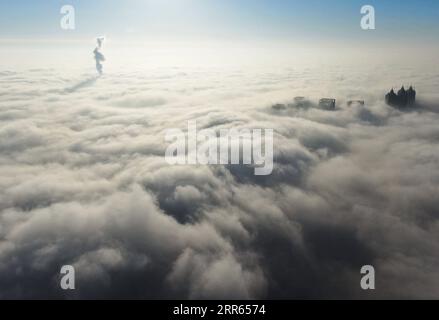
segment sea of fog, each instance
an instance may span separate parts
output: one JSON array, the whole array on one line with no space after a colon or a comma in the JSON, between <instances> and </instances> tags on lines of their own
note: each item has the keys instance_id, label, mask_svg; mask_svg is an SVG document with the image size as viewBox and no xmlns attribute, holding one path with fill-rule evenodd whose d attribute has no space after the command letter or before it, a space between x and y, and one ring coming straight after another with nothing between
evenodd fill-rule
<instances>
[{"instance_id":1,"label":"sea of fog","mask_svg":"<svg viewBox=\"0 0 439 320\"><path fill-rule=\"evenodd\" d=\"M0 298L368 298L439 298L439 125L439 65L432 55L361 49L249 46L117 45L108 41L102 50L106 58L102 77L96 74L92 52L95 45L3 42L0 57ZM166 129L187 127L187 120L195 120L201 128L274 128L274 169L271 175L258 178L244 166L207 165L173 166L164 161ZM384 104L384 93L402 85L414 85L418 93L417 105L404 112ZM319 98L337 98L336 111L326 111L315 107L272 109L275 103L290 103L297 96L306 96L315 106ZM59 270L63 264L76 267L76 290L59 290ZM374 292L360 290L360 270L363 265L375 266L377 286ZM365 106L347 106L347 100L365 99Z\"/></svg>"}]
</instances>

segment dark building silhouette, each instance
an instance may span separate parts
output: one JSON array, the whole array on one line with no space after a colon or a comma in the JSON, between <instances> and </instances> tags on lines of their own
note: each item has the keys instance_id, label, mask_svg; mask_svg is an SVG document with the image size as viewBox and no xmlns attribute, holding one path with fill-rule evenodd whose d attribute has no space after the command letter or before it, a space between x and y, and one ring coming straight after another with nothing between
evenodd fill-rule
<instances>
[{"instance_id":1,"label":"dark building silhouette","mask_svg":"<svg viewBox=\"0 0 439 320\"><path fill-rule=\"evenodd\" d=\"M285 110L287 108L285 104L277 103L278 104L274 104L272 107L273 109L278 111L283 110Z\"/></svg>"},{"instance_id":2,"label":"dark building silhouette","mask_svg":"<svg viewBox=\"0 0 439 320\"><path fill-rule=\"evenodd\" d=\"M355 105L359 106L363 106L365 105L365 101L363 100L349 100L347 103L348 106L352 106Z\"/></svg>"},{"instance_id":3,"label":"dark building silhouette","mask_svg":"<svg viewBox=\"0 0 439 320\"><path fill-rule=\"evenodd\" d=\"M323 98L319 100L319 107L326 110L335 110L336 104L336 100L331 98Z\"/></svg>"},{"instance_id":4,"label":"dark building silhouette","mask_svg":"<svg viewBox=\"0 0 439 320\"><path fill-rule=\"evenodd\" d=\"M279 103L272 105L272 109L277 110L275 111L280 111L292 108L299 109L297 108L306 109L312 107L312 104L307 98L300 96L296 97L295 97L293 101L289 103L285 104L283 103Z\"/></svg>"},{"instance_id":5,"label":"dark building silhouette","mask_svg":"<svg viewBox=\"0 0 439 320\"><path fill-rule=\"evenodd\" d=\"M387 104L391 106L397 106L399 103L398 97L395 93L393 87L392 89L387 95L386 93L385 99Z\"/></svg>"},{"instance_id":6,"label":"dark building silhouette","mask_svg":"<svg viewBox=\"0 0 439 320\"><path fill-rule=\"evenodd\" d=\"M406 106L408 103L407 91L405 89L403 85L402 87L398 92L397 94L400 105L401 106Z\"/></svg>"},{"instance_id":7,"label":"dark building silhouette","mask_svg":"<svg viewBox=\"0 0 439 320\"><path fill-rule=\"evenodd\" d=\"M404 86L402 86L402 87L398 92L396 95L393 89L385 96L386 102L389 105L395 107L403 108L411 105L415 103L416 99L416 92L411 85L408 90L405 90Z\"/></svg>"},{"instance_id":8,"label":"dark building silhouette","mask_svg":"<svg viewBox=\"0 0 439 320\"><path fill-rule=\"evenodd\" d=\"M312 105L310 101L304 97L300 96L294 98L294 101L290 106L298 108L306 108L304 109L311 107Z\"/></svg>"},{"instance_id":9,"label":"dark building silhouette","mask_svg":"<svg viewBox=\"0 0 439 320\"><path fill-rule=\"evenodd\" d=\"M416 101L416 92L411 85L409 89L407 92L408 100L408 104L410 104L410 105L415 103Z\"/></svg>"}]
</instances>

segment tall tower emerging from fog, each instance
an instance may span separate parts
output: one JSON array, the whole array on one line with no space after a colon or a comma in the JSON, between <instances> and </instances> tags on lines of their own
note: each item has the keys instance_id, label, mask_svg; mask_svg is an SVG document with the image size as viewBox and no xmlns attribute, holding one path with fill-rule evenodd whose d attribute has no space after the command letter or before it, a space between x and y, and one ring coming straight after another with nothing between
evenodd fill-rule
<instances>
[{"instance_id":1,"label":"tall tower emerging from fog","mask_svg":"<svg viewBox=\"0 0 439 320\"><path fill-rule=\"evenodd\" d=\"M103 71L103 67L102 62L106 61L105 60L105 58L101 51L102 46L105 39L104 37L98 37L97 40L97 46L93 52L96 63L96 68L99 74L102 75Z\"/></svg>"}]
</instances>

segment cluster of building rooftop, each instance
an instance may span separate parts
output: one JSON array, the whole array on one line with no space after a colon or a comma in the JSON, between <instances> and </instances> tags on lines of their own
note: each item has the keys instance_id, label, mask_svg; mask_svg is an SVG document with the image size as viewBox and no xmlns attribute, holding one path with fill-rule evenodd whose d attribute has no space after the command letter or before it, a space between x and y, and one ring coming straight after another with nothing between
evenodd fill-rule
<instances>
[{"instance_id":1,"label":"cluster of building rooftop","mask_svg":"<svg viewBox=\"0 0 439 320\"><path fill-rule=\"evenodd\" d=\"M414 104L416 100L416 92L412 86L407 90L403 86L396 95L393 88L385 97L385 100L387 104L393 107L400 108L404 108L410 106ZM284 104L276 104L272 106L273 109L278 110L282 110L288 107L309 107L313 105L304 97L294 97L294 102L286 105ZM331 111L336 109L336 99L330 98L323 98L319 100L318 108ZM349 100L347 103L348 106L358 105L359 106L365 106L365 100Z\"/></svg>"},{"instance_id":2,"label":"cluster of building rooftop","mask_svg":"<svg viewBox=\"0 0 439 320\"><path fill-rule=\"evenodd\" d=\"M408 90L405 90L404 85L398 92L396 95L393 88L392 89L385 97L386 103L391 106L396 107L403 108L414 104L416 100L416 92L411 85Z\"/></svg>"}]
</instances>

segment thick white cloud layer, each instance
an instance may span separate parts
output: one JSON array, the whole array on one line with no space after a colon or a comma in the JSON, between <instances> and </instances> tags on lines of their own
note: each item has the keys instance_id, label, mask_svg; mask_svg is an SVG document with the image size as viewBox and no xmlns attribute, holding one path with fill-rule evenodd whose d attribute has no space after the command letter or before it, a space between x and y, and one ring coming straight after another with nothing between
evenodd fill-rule
<instances>
[{"instance_id":1,"label":"thick white cloud layer","mask_svg":"<svg viewBox=\"0 0 439 320\"><path fill-rule=\"evenodd\" d=\"M0 73L0 298L102 298L338 298L439 298L439 292L439 125L438 70L377 66L293 67L286 68L158 67L111 70L100 79L89 73L69 79L60 69L2 69ZM185 128L188 120L195 120L202 128L275 128L275 161L273 175L258 178L245 166L170 166L165 161L165 129ZM391 85L416 84L419 95L419 104L414 111L402 112L383 104L383 95ZM338 99L338 109L332 112L315 108L276 110L270 106L303 95L314 101L323 96L333 96ZM378 290L366 293L360 289L360 267L366 264L375 265ZM66 264L75 265L77 281L74 293L59 289L59 269ZM346 106L346 99L365 98L366 106Z\"/></svg>"}]
</instances>

